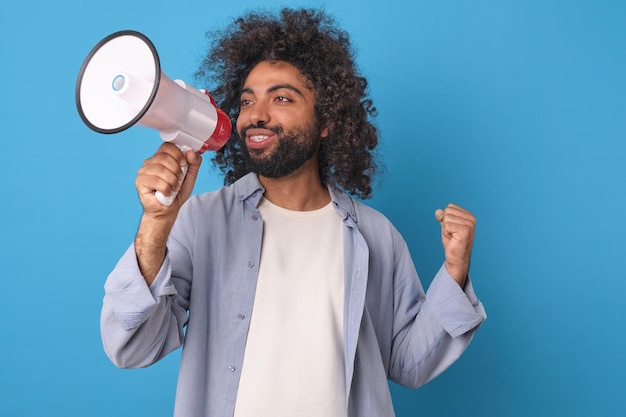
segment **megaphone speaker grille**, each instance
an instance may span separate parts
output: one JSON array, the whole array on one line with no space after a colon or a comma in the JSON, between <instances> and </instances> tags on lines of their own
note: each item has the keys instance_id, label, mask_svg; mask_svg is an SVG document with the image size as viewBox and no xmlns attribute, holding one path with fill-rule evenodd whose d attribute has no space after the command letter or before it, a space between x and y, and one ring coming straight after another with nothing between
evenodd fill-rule
<instances>
[{"instance_id":1,"label":"megaphone speaker grille","mask_svg":"<svg viewBox=\"0 0 626 417\"><path fill-rule=\"evenodd\" d=\"M83 63L77 80L76 91L76 102L79 114L87 126L100 133L116 133L124 130L137 123L148 110L155 98L158 90L161 73L159 58L155 48L151 41L141 33L133 31L120 31L107 36L93 48Z\"/></svg>"}]
</instances>

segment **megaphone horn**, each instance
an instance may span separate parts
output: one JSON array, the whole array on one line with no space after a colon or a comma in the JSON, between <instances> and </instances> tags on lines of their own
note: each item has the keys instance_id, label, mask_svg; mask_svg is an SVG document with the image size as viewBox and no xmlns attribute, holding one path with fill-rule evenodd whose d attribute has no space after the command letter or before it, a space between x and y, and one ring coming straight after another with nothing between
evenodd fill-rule
<instances>
[{"instance_id":1,"label":"megaphone horn","mask_svg":"<svg viewBox=\"0 0 626 417\"><path fill-rule=\"evenodd\" d=\"M114 33L101 40L90 52L81 67L76 86L76 104L80 117L88 127L99 133L110 134L121 132L136 124L153 128L159 131L161 139L175 144L184 151L190 149L199 153L209 150L216 150L224 146L231 134L230 118L220 109L206 91L201 91L189 86L181 80L172 81L161 69L159 57L153 43L144 35L136 31L126 30ZM164 205L170 205L176 195L165 197L157 193L157 197Z\"/></svg>"}]
</instances>

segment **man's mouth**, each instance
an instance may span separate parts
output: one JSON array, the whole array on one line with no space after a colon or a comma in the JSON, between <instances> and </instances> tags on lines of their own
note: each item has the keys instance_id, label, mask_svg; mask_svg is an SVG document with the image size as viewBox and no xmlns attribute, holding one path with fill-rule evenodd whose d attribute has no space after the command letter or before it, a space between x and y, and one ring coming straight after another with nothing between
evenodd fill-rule
<instances>
[{"instance_id":1,"label":"man's mouth","mask_svg":"<svg viewBox=\"0 0 626 417\"><path fill-rule=\"evenodd\" d=\"M248 138L250 141L258 143L263 141L267 139L270 136L266 135L251 135L253 136L249 136Z\"/></svg>"},{"instance_id":2,"label":"man's mouth","mask_svg":"<svg viewBox=\"0 0 626 417\"><path fill-rule=\"evenodd\" d=\"M242 129L241 134L247 143L249 148L254 149L262 149L266 147L269 143L273 141L276 136L278 136L280 131L281 131L280 127L275 127L273 128L249 126L249 127Z\"/></svg>"}]
</instances>

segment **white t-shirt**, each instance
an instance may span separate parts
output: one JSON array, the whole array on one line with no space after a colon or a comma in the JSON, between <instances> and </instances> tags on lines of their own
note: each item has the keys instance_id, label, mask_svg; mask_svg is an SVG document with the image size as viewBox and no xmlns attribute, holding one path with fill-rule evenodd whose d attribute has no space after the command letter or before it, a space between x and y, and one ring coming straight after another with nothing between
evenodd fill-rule
<instances>
[{"instance_id":1,"label":"white t-shirt","mask_svg":"<svg viewBox=\"0 0 626 417\"><path fill-rule=\"evenodd\" d=\"M264 223L263 241L257 286L235 410L235 417L313 417L346 416L346 411L343 318L344 276L342 219L331 204L314 211L289 211L262 199L259 207Z\"/></svg>"}]
</instances>

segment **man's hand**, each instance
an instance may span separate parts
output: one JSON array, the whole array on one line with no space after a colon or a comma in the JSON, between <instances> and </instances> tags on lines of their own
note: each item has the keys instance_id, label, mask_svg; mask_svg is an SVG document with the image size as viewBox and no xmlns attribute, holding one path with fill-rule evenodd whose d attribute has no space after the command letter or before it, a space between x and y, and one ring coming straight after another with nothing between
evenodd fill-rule
<instances>
[{"instance_id":1,"label":"man's hand","mask_svg":"<svg viewBox=\"0 0 626 417\"><path fill-rule=\"evenodd\" d=\"M473 244L476 221L475 217L468 211L454 204L450 204L444 209L436 209L435 216L440 223L442 232L441 234L445 257L445 265L448 272L462 288L464 286L469 270L470 261Z\"/></svg>"},{"instance_id":2,"label":"man's hand","mask_svg":"<svg viewBox=\"0 0 626 417\"><path fill-rule=\"evenodd\" d=\"M145 214L166 215L171 213L175 215L180 207L188 198L192 191L202 158L193 151L189 151L185 154L175 145L166 142L161 145L157 151L151 158L147 159L139 170L135 183L138 194ZM175 191L179 193L170 208L161 204L154 195L155 191L159 191L165 196L171 196ZM188 167L187 175L182 179L184 175L180 167Z\"/></svg>"}]
</instances>

